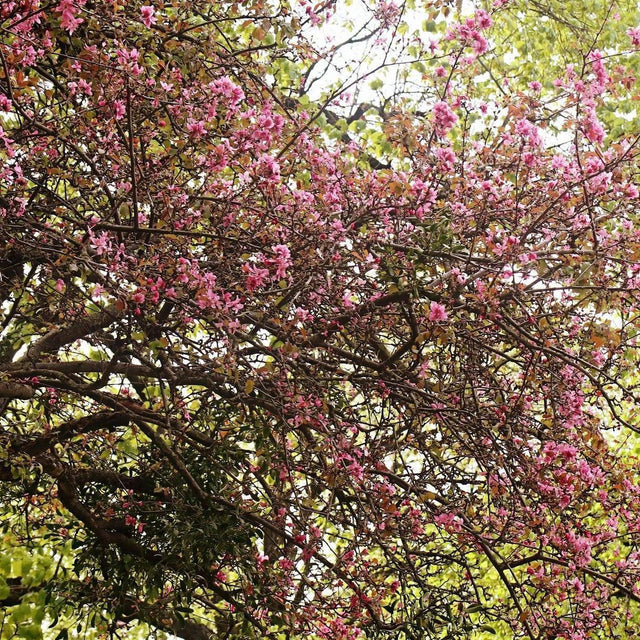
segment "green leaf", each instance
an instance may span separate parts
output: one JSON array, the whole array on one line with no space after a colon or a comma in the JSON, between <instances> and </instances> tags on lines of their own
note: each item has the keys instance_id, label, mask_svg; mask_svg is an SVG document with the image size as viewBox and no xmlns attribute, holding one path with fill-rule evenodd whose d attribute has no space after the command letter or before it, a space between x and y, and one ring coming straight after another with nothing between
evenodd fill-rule
<instances>
[{"instance_id":1,"label":"green leaf","mask_svg":"<svg viewBox=\"0 0 640 640\"><path fill-rule=\"evenodd\" d=\"M10 594L11 590L6 581L3 577L0 577L0 600L7 598Z\"/></svg>"},{"instance_id":2,"label":"green leaf","mask_svg":"<svg viewBox=\"0 0 640 640\"><path fill-rule=\"evenodd\" d=\"M30 624L28 625L22 625L18 628L17 633L18 637L24 638L27 640L40 640L43 636L41 625L37 624Z\"/></svg>"}]
</instances>

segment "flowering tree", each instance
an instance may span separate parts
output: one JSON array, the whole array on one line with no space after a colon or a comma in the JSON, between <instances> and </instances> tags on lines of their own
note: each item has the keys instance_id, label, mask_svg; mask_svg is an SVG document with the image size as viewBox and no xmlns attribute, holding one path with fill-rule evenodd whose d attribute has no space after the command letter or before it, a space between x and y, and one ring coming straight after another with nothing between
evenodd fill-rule
<instances>
[{"instance_id":1,"label":"flowering tree","mask_svg":"<svg viewBox=\"0 0 640 640\"><path fill-rule=\"evenodd\" d=\"M3 637L83 636L115 637L136 623L186 638L567 638L636 638L639 569L640 481L637 476L637 299L640 279L636 137L609 138L600 116L612 97L631 90L629 76L595 47L553 79L552 97L542 99L540 83L482 94L493 34L509 4L502 1L461 21L445 20L447 4L376 2L364 8L364 25L337 41L327 40L322 24L340 19L341 3L229 2L13 1L0 5L0 167L1 423L4 545L17 547L0 562ZM629 29L629 61L640 37ZM415 11L428 20L415 30ZM350 46L358 62L343 57Z\"/></svg>"}]
</instances>

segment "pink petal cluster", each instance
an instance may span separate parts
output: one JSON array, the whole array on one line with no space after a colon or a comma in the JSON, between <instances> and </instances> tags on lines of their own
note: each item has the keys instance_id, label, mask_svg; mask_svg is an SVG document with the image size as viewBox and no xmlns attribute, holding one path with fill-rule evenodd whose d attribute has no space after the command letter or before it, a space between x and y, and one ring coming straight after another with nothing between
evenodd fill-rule
<instances>
[{"instance_id":1,"label":"pink petal cluster","mask_svg":"<svg viewBox=\"0 0 640 640\"><path fill-rule=\"evenodd\" d=\"M140 8L141 18L146 27L151 27L152 25L157 23L157 18L155 15L155 7L146 5Z\"/></svg>"},{"instance_id":2,"label":"pink petal cluster","mask_svg":"<svg viewBox=\"0 0 640 640\"><path fill-rule=\"evenodd\" d=\"M456 123L458 119L454 112L452 110L449 104L443 101L438 101L433 107L433 120L436 132L441 135L444 135L451 130Z\"/></svg>"},{"instance_id":3,"label":"pink petal cluster","mask_svg":"<svg viewBox=\"0 0 640 640\"><path fill-rule=\"evenodd\" d=\"M430 322L444 322L448 320L448 316L445 307L441 304L434 301L430 303L430 309L429 313L428 318Z\"/></svg>"},{"instance_id":4,"label":"pink petal cluster","mask_svg":"<svg viewBox=\"0 0 640 640\"><path fill-rule=\"evenodd\" d=\"M62 0L56 7L55 11L60 14L60 26L71 34L77 29L79 25L83 23L83 19L76 16L77 12L84 6L86 0Z\"/></svg>"},{"instance_id":5,"label":"pink petal cluster","mask_svg":"<svg viewBox=\"0 0 640 640\"><path fill-rule=\"evenodd\" d=\"M626 34L628 35L631 40L631 42L634 47L640 47L640 27L634 27L636 28L631 28L627 30Z\"/></svg>"}]
</instances>

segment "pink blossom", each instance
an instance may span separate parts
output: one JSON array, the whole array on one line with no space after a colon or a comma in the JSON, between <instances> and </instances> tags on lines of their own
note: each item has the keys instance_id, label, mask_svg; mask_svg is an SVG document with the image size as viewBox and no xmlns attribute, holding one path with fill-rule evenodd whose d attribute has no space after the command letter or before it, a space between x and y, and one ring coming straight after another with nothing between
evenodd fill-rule
<instances>
[{"instance_id":1,"label":"pink blossom","mask_svg":"<svg viewBox=\"0 0 640 640\"><path fill-rule=\"evenodd\" d=\"M38 56L38 52L31 46L29 46L23 49L22 56L22 65L32 65L36 60Z\"/></svg>"},{"instance_id":2,"label":"pink blossom","mask_svg":"<svg viewBox=\"0 0 640 640\"><path fill-rule=\"evenodd\" d=\"M388 2L383 0L379 0L376 12L378 18L384 26L389 26L392 22L397 16L400 10L398 6L393 2Z\"/></svg>"},{"instance_id":3,"label":"pink blossom","mask_svg":"<svg viewBox=\"0 0 640 640\"><path fill-rule=\"evenodd\" d=\"M202 121L192 121L187 124L187 130L193 139L198 139L205 135L206 132L204 124Z\"/></svg>"},{"instance_id":4,"label":"pink blossom","mask_svg":"<svg viewBox=\"0 0 640 640\"><path fill-rule=\"evenodd\" d=\"M297 321L304 322L313 322L314 316L306 309L298 306L295 310L295 317Z\"/></svg>"},{"instance_id":5,"label":"pink blossom","mask_svg":"<svg viewBox=\"0 0 640 640\"><path fill-rule=\"evenodd\" d=\"M149 6L145 5L146 6L141 6L140 11L143 23L148 27L151 27L152 25L157 23L157 19L155 15L155 9L153 6Z\"/></svg>"},{"instance_id":6,"label":"pink blossom","mask_svg":"<svg viewBox=\"0 0 640 640\"><path fill-rule=\"evenodd\" d=\"M595 82L592 83L590 95L595 95L600 94L605 90L607 85L610 81L610 78L607 72L603 61L604 57L603 52L596 50L589 53L588 60L591 64L592 70L595 77Z\"/></svg>"},{"instance_id":7,"label":"pink blossom","mask_svg":"<svg viewBox=\"0 0 640 640\"><path fill-rule=\"evenodd\" d=\"M251 264L243 264L242 270L247 274L246 285L248 291L251 292L264 285L269 279L269 273L268 269L261 268Z\"/></svg>"},{"instance_id":8,"label":"pink blossom","mask_svg":"<svg viewBox=\"0 0 640 640\"><path fill-rule=\"evenodd\" d=\"M354 303L352 299L353 293L349 290L345 290L342 297L342 303L345 309L354 309L356 305Z\"/></svg>"},{"instance_id":9,"label":"pink blossom","mask_svg":"<svg viewBox=\"0 0 640 640\"><path fill-rule=\"evenodd\" d=\"M627 30L626 34L628 35L631 40L633 47L640 47L640 27L634 27L636 28L631 28Z\"/></svg>"},{"instance_id":10,"label":"pink blossom","mask_svg":"<svg viewBox=\"0 0 640 640\"><path fill-rule=\"evenodd\" d=\"M306 6L305 11L309 18L313 26L317 26L321 24L322 24L322 19L319 15L314 12L311 6Z\"/></svg>"},{"instance_id":11,"label":"pink blossom","mask_svg":"<svg viewBox=\"0 0 640 640\"><path fill-rule=\"evenodd\" d=\"M220 307L221 300L219 295L215 292L211 286L207 286L199 291L196 297L196 304L201 309L215 309Z\"/></svg>"},{"instance_id":12,"label":"pink blossom","mask_svg":"<svg viewBox=\"0 0 640 640\"><path fill-rule=\"evenodd\" d=\"M277 258L267 261L267 262L276 266L276 272L275 274L276 278L281 279L286 277L286 270L292 263L288 246L280 244L281 245L275 245L271 247Z\"/></svg>"},{"instance_id":13,"label":"pink blossom","mask_svg":"<svg viewBox=\"0 0 640 640\"><path fill-rule=\"evenodd\" d=\"M102 232L99 236L95 236L90 229L89 234L91 247L92 246L98 256L102 255L111 249L111 242L109 236L107 232Z\"/></svg>"},{"instance_id":14,"label":"pink blossom","mask_svg":"<svg viewBox=\"0 0 640 640\"><path fill-rule=\"evenodd\" d=\"M452 170L457 159L454 151L450 148L444 148L440 147L435 150L435 154L439 162L441 163L444 170Z\"/></svg>"},{"instance_id":15,"label":"pink blossom","mask_svg":"<svg viewBox=\"0 0 640 640\"><path fill-rule=\"evenodd\" d=\"M455 514L449 513L439 514L434 517L434 522L439 525L445 528L446 531L450 533L456 533L461 531L463 522L461 518Z\"/></svg>"},{"instance_id":16,"label":"pink blossom","mask_svg":"<svg viewBox=\"0 0 640 640\"><path fill-rule=\"evenodd\" d=\"M126 113L126 108L124 102L120 100L115 100L113 104L114 116L116 120L121 120Z\"/></svg>"},{"instance_id":17,"label":"pink blossom","mask_svg":"<svg viewBox=\"0 0 640 640\"><path fill-rule=\"evenodd\" d=\"M493 23L491 16L484 10L478 10L474 16L475 22L478 28L482 30L485 30L491 27Z\"/></svg>"},{"instance_id":18,"label":"pink blossom","mask_svg":"<svg viewBox=\"0 0 640 640\"><path fill-rule=\"evenodd\" d=\"M91 96L93 93L92 86L86 80L82 79L80 79L77 84L79 91L83 93L88 96Z\"/></svg>"},{"instance_id":19,"label":"pink blossom","mask_svg":"<svg viewBox=\"0 0 640 640\"><path fill-rule=\"evenodd\" d=\"M352 459L352 461L347 465L347 469L350 475L351 479L358 483L362 483L364 476L364 471L361 465L357 461Z\"/></svg>"},{"instance_id":20,"label":"pink blossom","mask_svg":"<svg viewBox=\"0 0 640 640\"><path fill-rule=\"evenodd\" d=\"M76 17L77 11L84 5L86 0L61 0L61 1L56 8L55 11L60 14L60 26L71 34L77 29L80 24L85 21L81 18Z\"/></svg>"},{"instance_id":21,"label":"pink blossom","mask_svg":"<svg viewBox=\"0 0 640 640\"><path fill-rule=\"evenodd\" d=\"M241 101L245 96L241 88L231 81L231 79L226 76L222 76L210 84L210 88L213 92L226 97L230 104L234 105Z\"/></svg>"},{"instance_id":22,"label":"pink blossom","mask_svg":"<svg viewBox=\"0 0 640 640\"><path fill-rule=\"evenodd\" d=\"M447 103L443 101L438 101L433 108L433 115L435 127L437 133L443 135L450 131L457 121L458 119Z\"/></svg>"},{"instance_id":23,"label":"pink blossom","mask_svg":"<svg viewBox=\"0 0 640 640\"><path fill-rule=\"evenodd\" d=\"M488 50L488 43L486 39L479 33L474 33L471 45L474 52L478 56L484 53Z\"/></svg>"},{"instance_id":24,"label":"pink blossom","mask_svg":"<svg viewBox=\"0 0 640 640\"><path fill-rule=\"evenodd\" d=\"M447 39L452 40L456 38L465 46L470 46L473 50L475 55L478 56L484 53L488 50L488 44L485 38L480 32L490 28L492 21L490 15L486 12L480 9L473 18L467 20L463 23L455 25L447 34Z\"/></svg>"},{"instance_id":25,"label":"pink blossom","mask_svg":"<svg viewBox=\"0 0 640 640\"><path fill-rule=\"evenodd\" d=\"M604 141L605 135L605 131L595 112L594 108L588 110L586 115L582 121L582 126L586 137L593 143L600 144Z\"/></svg>"},{"instance_id":26,"label":"pink blossom","mask_svg":"<svg viewBox=\"0 0 640 640\"><path fill-rule=\"evenodd\" d=\"M279 180L280 176L280 167L277 161L272 157L267 154L263 154L258 160L257 167L258 173L268 180L273 181Z\"/></svg>"},{"instance_id":27,"label":"pink blossom","mask_svg":"<svg viewBox=\"0 0 640 640\"><path fill-rule=\"evenodd\" d=\"M601 350L595 350L591 352L591 353L594 364L598 367L602 367L602 366L606 361L606 357L605 353Z\"/></svg>"},{"instance_id":28,"label":"pink blossom","mask_svg":"<svg viewBox=\"0 0 640 640\"><path fill-rule=\"evenodd\" d=\"M232 296L229 292L225 292L222 296L222 300L227 310L235 313L240 311L244 306L240 299Z\"/></svg>"},{"instance_id":29,"label":"pink blossom","mask_svg":"<svg viewBox=\"0 0 640 640\"><path fill-rule=\"evenodd\" d=\"M103 286L98 284L93 287L93 288L91 292L91 297L93 300L97 300L106 292Z\"/></svg>"},{"instance_id":30,"label":"pink blossom","mask_svg":"<svg viewBox=\"0 0 640 640\"><path fill-rule=\"evenodd\" d=\"M430 322L444 322L448 320L448 316L445 307L441 304L434 301L430 305L430 310L428 318Z\"/></svg>"},{"instance_id":31,"label":"pink blossom","mask_svg":"<svg viewBox=\"0 0 640 640\"><path fill-rule=\"evenodd\" d=\"M542 140L540 137L538 129L533 123L526 119L519 119L515 126L515 131L525 139L530 144L537 147L542 145Z\"/></svg>"}]
</instances>

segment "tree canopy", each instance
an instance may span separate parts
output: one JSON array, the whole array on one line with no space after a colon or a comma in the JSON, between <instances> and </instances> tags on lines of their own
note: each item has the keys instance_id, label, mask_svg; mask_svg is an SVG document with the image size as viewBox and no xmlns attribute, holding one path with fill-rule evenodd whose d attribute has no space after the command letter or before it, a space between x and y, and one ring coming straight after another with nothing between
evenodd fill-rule
<instances>
[{"instance_id":1,"label":"tree canopy","mask_svg":"<svg viewBox=\"0 0 640 640\"><path fill-rule=\"evenodd\" d=\"M640 481L638 470L638 296L640 285L638 134L634 127L639 40L636 8L618 2L566 13L567 3L500 1L474 7L431 1L324 2L171 0L13 0L0 4L0 422L1 638L116 638L165 633L183 638L364 639L626 639L640 636Z\"/></svg>"}]
</instances>

